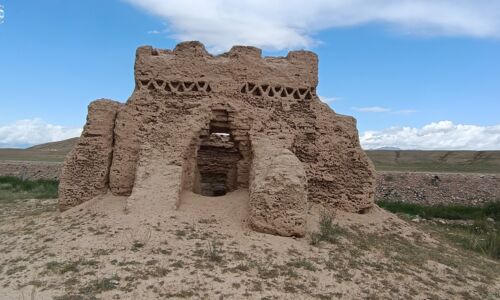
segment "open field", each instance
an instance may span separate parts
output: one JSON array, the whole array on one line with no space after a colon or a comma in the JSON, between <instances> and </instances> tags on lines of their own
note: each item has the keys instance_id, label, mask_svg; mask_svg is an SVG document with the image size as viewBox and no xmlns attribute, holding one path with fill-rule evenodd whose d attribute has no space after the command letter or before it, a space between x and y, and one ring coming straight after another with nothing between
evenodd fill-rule
<instances>
[{"instance_id":1,"label":"open field","mask_svg":"<svg viewBox=\"0 0 500 300\"><path fill-rule=\"evenodd\" d=\"M147 219L124 213L123 197L103 196L63 213L56 211L56 199L23 199L0 201L0 299L252 299L498 299L500 295L500 263L498 259L498 244L476 244L499 227L497 220L477 228L478 221L492 215L498 215L498 208L459 210L459 217L477 219L448 221L418 218L418 222L412 221L423 207L392 207L398 216L377 207L364 215L344 213L331 214L313 206L309 213L307 237L301 238L288 238L253 232L245 223L247 212L247 191L240 190L218 198L209 198L187 192L182 195L180 209L164 212ZM458 209L443 207L433 212L436 217L445 211ZM25 195L21 186L17 191L21 199ZM483 234L472 234L478 230L485 230Z\"/></svg>"},{"instance_id":2,"label":"open field","mask_svg":"<svg viewBox=\"0 0 500 300\"><path fill-rule=\"evenodd\" d=\"M500 151L411 151L389 150L368 150L367 153L375 165L377 171L441 172L455 172L459 173L463 172L484 173L500 173ZM35 161L41 161L62 162L67 153L72 149L77 140L77 138L67 140L39 145L26 149L0 149L0 160Z\"/></svg>"},{"instance_id":3,"label":"open field","mask_svg":"<svg viewBox=\"0 0 500 300\"><path fill-rule=\"evenodd\" d=\"M410 151L388 150L371 150L366 152L375 164L377 171L398 171L421 172L455 172L460 173L464 172L483 173L500 173L500 151Z\"/></svg>"},{"instance_id":4,"label":"open field","mask_svg":"<svg viewBox=\"0 0 500 300\"><path fill-rule=\"evenodd\" d=\"M28 161L39 161L58 162L62 162L67 154L74 146L78 138L74 138L61 141L37 145L26 149L8 148L0 149L0 160Z\"/></svg>"}]
</instances>

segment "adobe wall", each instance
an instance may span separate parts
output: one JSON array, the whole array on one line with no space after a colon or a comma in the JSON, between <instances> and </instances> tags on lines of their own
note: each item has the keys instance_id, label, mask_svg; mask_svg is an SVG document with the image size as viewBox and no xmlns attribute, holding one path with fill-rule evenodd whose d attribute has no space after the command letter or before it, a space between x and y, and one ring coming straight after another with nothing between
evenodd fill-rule
<instances>
[{"instance_id":1,"label":"adobe wall","mask_svg":"<svg viewBox=\"0 0 500 300\"><path fill-rule=\"evenodd\" d=\"M183 179L189 181L185 174L190 164L189 157L197 154L188 150L210 122L214 111L220 106L227 106L238 113L242 121L233 124L235 133L250 141L254 138L264 137L273 141L277 146L292 151L304 165L308 180L307 190L310 201L322 203L349 211L360 212L373 206L374 186L374 168L360 147L354 119L336 114L320 101L316 93L318 59L314 53L306 51L292 51L285 57L262 58L260 50L252 47L233 47L230 52L217 56L209 55L199 42L180 43L173 51L142 47L137 50L135 67L136 89L127 103L118 113L116 120L114 154L110 174L110 189L115 194L130 195L136 183L135 179L139 158L151 152L162 153L158 159L183 168ZM180 183L185 187L191 183Z\"/></svg>"},{"instance_id":2,"label":"adobe wall","mask_svg":"<svg viewBox=\"0 0 500 300\"><path fill-rule=\"evenodd\" d=\"M103 99L92 102L89 106L88 111L87 120L80 138L75 146L67 156L62 169L59 187L59 209L64 210L89 200L98 195L105 193L109 187L109 169L111 164L113 152L115 118L119 109L122 105L121 103L109 100Z\"/></svg>"},{"instance_id":3,"label":"adobe wall","mask_svg":"<svg viewBox=\"0 0 500 300\"><path fill-rule=\"evenodd\" d=\"M285 57L262 57L259 48L235 46L228 52L218 56L210 55L199 42L180 43L173 51L141 47L137 50L135 68L136 89L125 105L109 101L94 101L89 107L88 121L77 145L67 158L62 173L60 191L60 208L64 209L76 205L108 190L117 195L127 195L126 210L143 218L179 207L181 190L189 190L205 195L214 196L239 189L250 189L250 212L249 223L255 230L289 236L302 236L305 232L308 203L317 203L327 207L362 213L373 206L375 178L373 165L360 147L354 118L338 115L319 99L316 93L318 58L314 53L306 51L292 51Z\"/></svg>"}]
</instances>

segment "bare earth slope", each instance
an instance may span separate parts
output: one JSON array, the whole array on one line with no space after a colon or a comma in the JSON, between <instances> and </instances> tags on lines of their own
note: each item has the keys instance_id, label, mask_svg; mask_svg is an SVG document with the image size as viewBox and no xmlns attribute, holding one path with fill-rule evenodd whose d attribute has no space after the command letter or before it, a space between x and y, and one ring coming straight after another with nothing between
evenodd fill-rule
<instances>
[{"instance_id":1,"label":"bare earth slope","mask_svg":"<svg viewBox=\"0 0 500 300\"><path fill-rule=\"evenodd\" d=\"M340 213L333 220L340 226L332 228L331 239L312 246L310 238L288 238L253 232L246 224L248 195L247 190L239 190L222 197L209 198L188 192L183 194L179 210L146 217L137 212L125 214L122 198L108 195L100 197L62 213L55 212L55 200L26 200L0 204L0 299L115 299L163 299L167 298L222 299L358 299L362 298L395 299L493 299L500 296L500 265L477 254L457 250L445 242L434 232L426 233L421 224L409 224L377 207L365 215ZM313 205L308 216L309 232L318 230L319 211Z\"/></svg>"},{"instance_id":2,"label":"bare earth slope","mask_svg":"<svg viewBox=\"0 0 500 300\"><path fill-rule=\"evenodd\" d=\"M8 148L0 149L0 160L30 161L39 161L62 162L67 154L74 146L78 138L72 138L66 140L55 142L42 144L38 145L25 149L12 148Z\"/></svg>"}]
</instances>

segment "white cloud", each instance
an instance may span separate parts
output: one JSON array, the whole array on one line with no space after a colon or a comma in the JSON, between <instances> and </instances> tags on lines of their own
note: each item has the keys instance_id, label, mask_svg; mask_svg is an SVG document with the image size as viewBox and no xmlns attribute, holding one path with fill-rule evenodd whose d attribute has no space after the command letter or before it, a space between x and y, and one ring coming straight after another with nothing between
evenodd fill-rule
<instances>
[{"instance_id":1,"label":"white cloud","mask_svg":"<svg viewBox=\"0 0 500 300\"><path fill-rule=\"evenodd\" d=\"M494 0L311 0L277 0L273 1L259 0L124 0L163 18L168 22L173 38L180 40L201 40L213 51L227 50L233 44L253 45L268 49L307 48L319 42L313 37L319 31L331 28L361 25L369 23L383 23L398 31L407 34L465 36L480 37L500 37L500 1Z\"/></svg>"},{"instance_id":2,"label":"white cloud","mask_svg":"<svg viewBox=\"0 0 500 300\"><path fill-rule=\"evenodd\" d=\"M500 125L490 126L486 126L455 124L450 121L441 121L428 124L420 128L404 127L393 127L380 131L366 131L359 138L364 149L374 149L382 147L397 147L403 149L438 150L500 150Z\"/></svg>"},{"instance_id":3,"label":"white cloud","mask_svg":"<svg viewBox=\"0 0 500 300\"><path fill-rule=\"evenodd\" d=\"M383 107L375 106L371 106L373 107L353 107L352 109L359 112L373 112L377 113L384 112L390 112L391 110L391 109Z\"/></svg>"},{"instance_id":4,"label":"white cloud","mask_svg":"<svg viewBox=\"0 0 500 300\"><path fill-rule=\"evenodd\" d=\"M340 101L343 98L339 97L324 97L326 96L319 95L320 100L323 102L328 104L329 103Z\"/></svg>"},{"instance_id":5,"label":"white cloud","mask_svg":"<svg viewBox=\"0 0 500 300\"><path fill-rule=\"evenodd\" d=\"M370 107L354 107L350 108L352 109L359 112L380 113L384 113L403 114L408 114L417 112L417 110L410 109L394 110L389 108L377 106L372 106Z\"/></svg>"},{"instance_id":6,"label":"white cloud","mask_svg":"<svg viewBox=\"0 0 500 300\"><path fill-rule=\"evenodd\" d=\"M417 111L418 110L410 109L403 109L401 110L393 111L393 113L400 114L407 114L416 113Z\"/></svg>"},{"instance_id":7,"label":"white cloud","mask_svg":"<svg viewBox=\"0 0 500 300\"><path fill-rule=\"evenodd\" d=\"M3 5L0 5L0 24L4 23L4 20L5 14Z\"/></svg>"},{"instance_id":8,"label":"white cloud","mask_svg":"<svg viewBox=\"0 0 500 300\"><path fill-rule=\"evenodd\" d=\"M28 119L24 120L20 120L8 125L0 127L0 147L21 147L43 143L57 141L79 136L81 135L82 128L70 128L46 123L40 119Z\"/></svg>"}]
</instances>

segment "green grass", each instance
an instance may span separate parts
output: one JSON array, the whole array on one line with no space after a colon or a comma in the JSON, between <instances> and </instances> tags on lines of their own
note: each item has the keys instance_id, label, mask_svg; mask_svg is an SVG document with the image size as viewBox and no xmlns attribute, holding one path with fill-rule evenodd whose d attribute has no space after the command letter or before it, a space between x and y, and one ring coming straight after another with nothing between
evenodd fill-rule
<instances>
[{"instance_id":1,"label":"green grass","mask_svg":"<svg viewBox=\"0 0 500 300\"><path fill-rule=\"evenodd\" d=\"M323 241L329 243L336 243L340 235L345 232L342 228L337 225L333 224L333 218L326 214L322 214L320 219L319 226L319 232L312 232L310 235L310 245L319 245L319 243Z\"/></svg>"},{"instance_id":2,"label":"green grass","mask_svg":"<svg viewBox=\"0 0 500 300\"><path fill-rule=\"evenodd\" d=\"M376 203L381 207L393 213L402 213L415 216L416 215L425 218L439 218L453 220L473 220L482 219L490 217L497 221L500 221L500 201L493 202L480 206L449 205L443 205L427 206L413 203L395 202L384 200L380 200Z\"/></svg>"},{"instance_id":3,"label":"green grass","mask_svg":"<svg viewBox=\"0 0 500 300\"><path fill-rule=\"evenodd\" d=\"M5 202L21 199L52 199L58 197L58 181L54 180L23 180L15 177L3 176L0 179L0 201Z\"/></svg>"},{"instance_id":4,"label":"green grass","mask_svg":"<svg viewBox=\"0 0 500 300\"><path fill-rule=\"evenodd\" d=\"M500 259L500 201L492 202L479 207L456 205L446 205L428 206L409 203L382 201L376 203L381 207L394 213L400 213L412 216L418 215L426 219L438 218L452 220L474 220L473 224L434 224L428 225L433 229L455 244L465 249L471 250L494 259ZM493 221L487 219L492 217Z\"/></svg>"},{"instance_id":5,"label":"green grass","mask_svg":"<svg viewBox=\"0 0 500 300\"><path fill-rule=\"evenodd\" d=\"M474 251L494 259L500 260L500 222L491 222L483 220L476 220L473 225L461 225L457 224L435 225L434 228L447 238L462 248Z\"/></svg>"},{"instance_id":6,"label":"green grass","mask_svg":"<svg viewBox=\"0 0 500 300\"><path fill-rule=\"evenodd\" d=\"M99 294L106 291L112 290L118 287L120 278L115 274L114 276L108 277L100 278L90 281L87 285L83 287L79 290L81 294L88 295L92 295Z\"/></svg>"},{"instance_id":7,"label":"green grass","mask_svg":"<svg viewBox=\"0 0 500 300\"><path fill-rule=\"evenodd\" d=\"M218 263L222 262L223 258L218 244L220 244L218 242L214 241L208 242L207 256L210 261Z\"/></svg>"}]
</instances>

